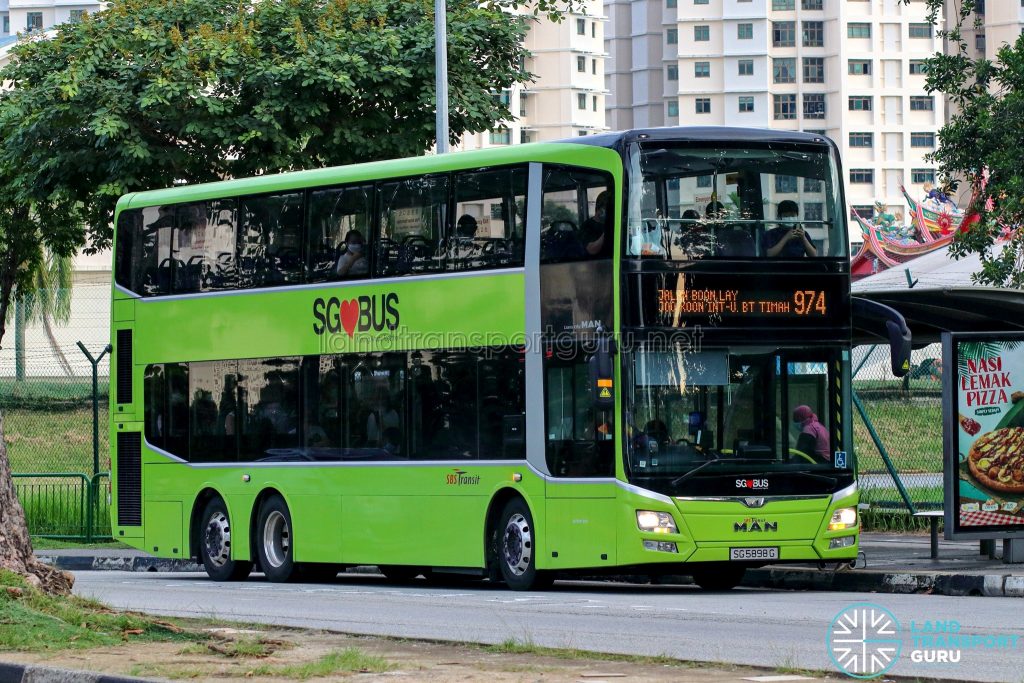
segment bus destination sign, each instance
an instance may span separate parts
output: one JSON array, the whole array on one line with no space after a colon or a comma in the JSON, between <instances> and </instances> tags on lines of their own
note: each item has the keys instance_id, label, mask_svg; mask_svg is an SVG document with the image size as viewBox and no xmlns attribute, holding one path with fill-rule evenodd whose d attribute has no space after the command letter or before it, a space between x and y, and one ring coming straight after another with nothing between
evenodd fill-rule
<instances>
[{"instance_id":1,"label":"bus destination sign","mask_svg":"<svg viewBox=\"0 0 1024 683\"><path fill-rule=\"evenodd\" d=\"M628 284L640 287L639 306L626 311L631 324L641 327L690 327L727 328L737 330L748 328L825 328L850 329L849 291L842 291L843 279L830 274L798 275L787 274L719 273L641 273Z\"/></svg>"},{"instance_id":2,"label":"bus destination sign","mask_svg":"<svg viewBox=\"0 0 1024 683\"><path fill-rule=\"evenodd\" d=\"M801 317L827 317L829 304L827 293L823 290L808 289L759 291L746 291L738 289L658 289L659 312L663 315L692 314L719 315Z\"/></svg>"}]
</instances>

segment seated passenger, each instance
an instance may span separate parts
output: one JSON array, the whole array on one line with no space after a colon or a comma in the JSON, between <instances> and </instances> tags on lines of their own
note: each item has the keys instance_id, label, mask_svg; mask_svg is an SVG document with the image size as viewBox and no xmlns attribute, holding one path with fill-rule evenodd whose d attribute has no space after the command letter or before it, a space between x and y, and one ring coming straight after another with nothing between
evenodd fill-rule
<instances>
[{"instance_id":1,"label":"seated passenger","mask_svg":"<svg viewBox=\"0 0 1024 683\"><path fill-rule=\"evenodd\" d=\"M341 278L366 276L369 271L369 263L365 251L365 243L362 234L357 230L351 230L346 234L343 244L344 250L338 258L334 268L334 276Z\"/></svg>"},{"instance_id":2,"label":"seated passenger","mask_svg":"<svg viewBox=\"0 0 1024 683\"><path fill-rule=\"evenodd\" d=\"M718 201L712 201L706 205L705 212L705 217L710 220L720 220L724 218L726 213L724 205Z\"/></svg>"},{"instance_id":3,"label":"seated passenger","mask_svg":"<svg viewBox=\"0 0 1024 683\"><path fill-rule=\"evenodd\" d=\"M596 198L594 215L587 219L582 226L582 242L587 255L598 258L611 258L613 254L613 241L611 235L611 220L607 209L610 198L608 191L602 191Z\"/></svg>"},{"instance_id":4,"label":"seated passenger","mask_svg":"<svg viewBox=\"0 0 1024 683\"><path fill-rule=\"evenodd\" d=\"M682 213L682 220L687 222L687 225L694 223L700 220L700 216L699 212L693 209L688 209Z\"/></svg>"},{"instance_id":5,"label":"seated passenger","mask_svg":"<svg viewBox=\"0 0 1024 683\"><path fill-rule=\"evenodd\" d=\"M470 240L474 238L476 234L478 226L476 219L472 215L464 214L458 220L456 226L456 237L463 240Z\"/></svg>"},{"instance_id":6,"label":"seated passenger","mask_svg":"<svg viewBox=\"0 0 1024 683\"><path fill-rule=\"evenodd\" d=\"M817 251L806 234L802 225L796 222L798 217L799 208L796 202L788 200L778 203L777 216L781 224L774 228L765 232L762 246L766 255L770 257L799 258L805 256L813 257L817 255Z\"/></svg>"}]
</instances>

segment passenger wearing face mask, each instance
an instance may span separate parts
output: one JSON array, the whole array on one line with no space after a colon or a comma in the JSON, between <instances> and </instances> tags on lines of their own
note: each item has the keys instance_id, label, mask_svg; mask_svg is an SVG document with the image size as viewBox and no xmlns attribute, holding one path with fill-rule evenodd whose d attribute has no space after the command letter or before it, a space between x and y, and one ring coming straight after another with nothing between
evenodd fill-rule
<instances>
[{"instance_id":1,"label":"passenger wearing face mask","mask_svg":"<svg viewBox=\"0 0 1024 683\"><path fill-rule=\"evenodd\" d=\"M365 243L362 234L357 230L350 230L346 235L343 243L345 248L336 263L334 271L336 278L360 277L367 275L369 271L369 263L365 251Z\"/></svg>"},{"instance_id":2,"label":"passenger wearing face mask","mask_svg":"<svg viewBox=\"0 0 1024 683\"><path fill-rule=\"evenodd\" d=\"M786 200L779 203L777 213L780 224L764 234L763 247L765 254L769 257L799 258L804 256L813 257L817 255L817 250L806 234L802 225L797 222L799 210L797 203L790 200Z\"/></svg>"}]
</instances>

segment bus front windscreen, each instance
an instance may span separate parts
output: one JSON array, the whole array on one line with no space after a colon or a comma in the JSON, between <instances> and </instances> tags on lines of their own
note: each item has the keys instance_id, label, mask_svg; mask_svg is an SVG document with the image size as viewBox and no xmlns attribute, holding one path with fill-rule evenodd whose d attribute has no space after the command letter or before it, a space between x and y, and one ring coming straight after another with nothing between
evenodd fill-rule
<instances>
[{"instance_id":1,"label":"bus front windscreen","mask_svg":"<svg viewBox=\"0 0 1024 683\"><path fill-rule=\"evenodd\" d=\"M627 473L632 483L673 495L807 494L832 492L852 482L852 464L840 443L842 429L840 352L836 349L803 350L795 348L746 347L695 351L640 349L623 357L628 376L625 410Z\"/></svg>"},{"instance_id":2,"label":"bus front windscreen","mask_svg":"<svg viewBox=\"0 0 1024 683\"><path fill-rule=\"evenodd\" d=\"M627 257L676 260L764 258L781 259L844 257L847 247L846 226L834 156L826 145L765 144L761 146L695 146L689 143L641 142L632 144L629 157L630 172L626 252Z\"/></svg>"}]
</instances>

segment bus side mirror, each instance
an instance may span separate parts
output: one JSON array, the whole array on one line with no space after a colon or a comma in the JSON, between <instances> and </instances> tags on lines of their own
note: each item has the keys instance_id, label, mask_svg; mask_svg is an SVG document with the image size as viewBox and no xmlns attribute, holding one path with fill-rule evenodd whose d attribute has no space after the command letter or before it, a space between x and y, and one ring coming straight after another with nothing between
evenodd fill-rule
<instances>
[{"instance_id":1,"label":"bus side mirror","mask_svg":"<svg viewBox=\"0 0 1024 683\"><path fill-rule=\"evenodd\" d=\"M885 324L890 344L891 368L895 377L902 377L909 373L911 366L911 332L904 321L887 320Z\"/></svg>"},{"instance_id":2,"label":"bus side mirror","mask_svg":"<svg viewBox=\"0 0 1024 683\"><path fill-rule=\"evenodd\" d=\"M851 297L854 327L864 331L872 338L881 338L889 341L891 368L895 377L902 377L909 373L912 343L912 335L904 317L894 308L867 298L866 297Z\"/></svg>"},{"instance_id":3,"label":"bus side mirror","mask_svg":"<svg viewBox=\"0 0 1024 683\"><path fill-rule=\"evenodd\" d=\"M595 343L596 347L588 362L591 385L594 391L594 405L596 409L605 410L614 408L615 402L615 394L613 364L613 356L615 352L615 342L610 336L599 333Z\"/></svg>"}]
</instances>

